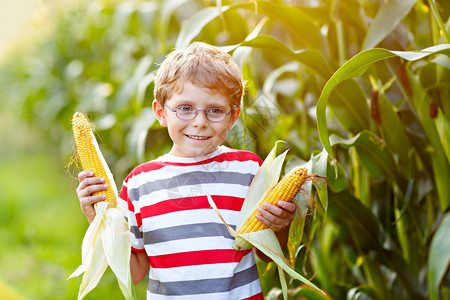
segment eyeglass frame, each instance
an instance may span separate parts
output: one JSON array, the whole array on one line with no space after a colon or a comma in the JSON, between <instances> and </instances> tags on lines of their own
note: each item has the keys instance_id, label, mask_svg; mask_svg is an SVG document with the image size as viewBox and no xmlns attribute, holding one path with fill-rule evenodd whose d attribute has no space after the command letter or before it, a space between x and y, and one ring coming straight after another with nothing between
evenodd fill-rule
<instances>
[{"instance_id":1,"label":"eyeglass frame","mask_svg":"<svg viewBox=\"0 0 450 300\"><path fill-rule=\"evenodd\" d=\"M197 115L199 111L204 111L205 113L205 115L208 121L213 122L221 122L225 120L226 116L230 114L232 112L232 108L228 113L224 113L224 116L222 120L210 120L209 117L208 110L212 108L204 109L198 109L190 105L179 105L176 109L172 108L166 104L163 105L168 108L171 111L175 113L178 119L186 121L191 120L193 120ZM195 111L192 118L188 119L184 119L179 117L178 113L178 109L183 106L187 106L192 107Z\"/></svg>"}]
</instances>

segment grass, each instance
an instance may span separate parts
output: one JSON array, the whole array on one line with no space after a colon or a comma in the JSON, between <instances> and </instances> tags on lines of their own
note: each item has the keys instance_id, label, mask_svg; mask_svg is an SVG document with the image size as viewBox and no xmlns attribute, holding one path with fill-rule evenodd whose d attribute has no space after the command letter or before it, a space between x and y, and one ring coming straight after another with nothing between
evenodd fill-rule
<instances>
[{"instance_id":1,"label":"grass","mask_svg":"<svg viewBox=\"0 0 450 300\"><path fill-rule=\"evenodd\" d=\"M65 280L81 263L81 243L88 224L80 209L75 190L77 183L66 171L64 163L55 157L52 148L46 145L38 133L25 125L18 122L13 114L0 113L0 117L5 121L0 124L0 133L2 146L0 150L0 242L0 299L76 299L81 278ZM97 287L84 299L100 299L109 298L120 299L121 293L114 276L109 268ZM139 298L145 299L145 282L136 287Z\"/></svg>"}]
</instances>

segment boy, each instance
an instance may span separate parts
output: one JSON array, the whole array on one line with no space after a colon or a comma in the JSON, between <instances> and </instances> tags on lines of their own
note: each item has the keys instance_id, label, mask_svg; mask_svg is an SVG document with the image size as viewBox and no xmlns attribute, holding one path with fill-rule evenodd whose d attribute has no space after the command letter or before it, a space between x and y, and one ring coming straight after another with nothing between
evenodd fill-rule
<instances>
[{"instance_id":1,"label":"boy","mask_svg":"<svg viewBox=\"0 0 450 300\"><path fill-rule=\"evenodd\" d=\"M240 103L244 90L241 71L228 54L213 46L198 42L181 51L175 51L167 57L158 70L155 83L153 110L161 125L167 128L174 145L169 153L135 168L124 181L119 200L121 206L128 210L128 219L131 226L132 253L130 263L133 282L137 283L149 274L147 299L263 299L253 252L249 250L235 251L232 247L234 241L221 221L208 203L206 195L211 195L228 224L235 227L241 207L251 181L262 163L261 159L251 152L235 150L221 146L227 132L232 128L240 113ZM280 242L284 246L287 240L290 224L294 217L296 208L293 203L280 201L279 207L268 204L264 209L259 209L258 219L275 231ZM79 184L77 191L82 210L90 223L96 215L92 204L105 199L102 195L92 196L94 192L107 189L103 179L88 171L79 172ZM255 251L262 260L269 260L261 252Z\"/></svg>"}]
</instances>

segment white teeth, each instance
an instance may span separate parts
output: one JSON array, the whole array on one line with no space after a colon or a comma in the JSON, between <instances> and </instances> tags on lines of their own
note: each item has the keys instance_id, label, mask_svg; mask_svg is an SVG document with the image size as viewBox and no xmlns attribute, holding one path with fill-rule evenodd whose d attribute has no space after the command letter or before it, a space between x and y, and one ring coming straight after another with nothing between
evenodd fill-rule
<instances>
[{"instance_id":1,"label":"white teeth","mask_svg":"<svg viewBox=\"0 0 450 300\"><path fill-rule=\"evenodd\" d=\"M193 139L202 140L209 138L207 137L198 136L188 135L188 136L188 137Z\"/></svg>"}]
</instances>

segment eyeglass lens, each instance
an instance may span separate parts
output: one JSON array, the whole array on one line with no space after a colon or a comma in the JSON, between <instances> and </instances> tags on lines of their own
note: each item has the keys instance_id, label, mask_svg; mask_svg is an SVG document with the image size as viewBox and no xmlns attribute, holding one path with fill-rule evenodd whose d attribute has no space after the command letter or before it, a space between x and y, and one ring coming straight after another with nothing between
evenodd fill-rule
<instances>
[{"instance_id":1,"label":"eyeglass lens","mask_svg":"<svg viewBox=\"0 0 450 300\"><path fill-rule=\"evenodd\" d=\"M207 119L210 121L216 122L224 120L227 113L223 110L219 108L209 108L205 110L198 110L191 106L185 105L183 105L176 108L176 113L178 118L185 120L189 120L194 118L198 112L199 111L205 111Z\"/></svg>"}]
</instances>

